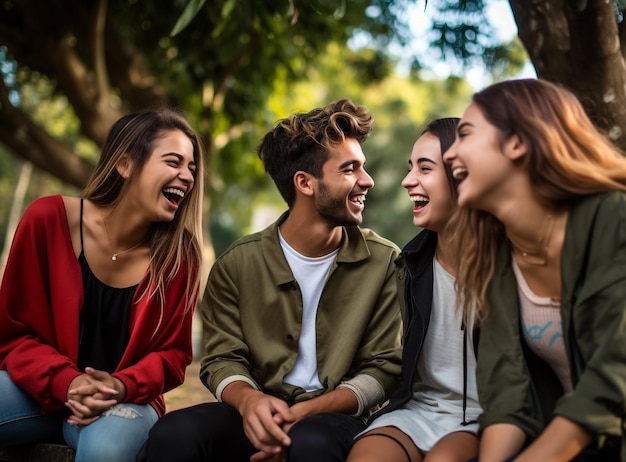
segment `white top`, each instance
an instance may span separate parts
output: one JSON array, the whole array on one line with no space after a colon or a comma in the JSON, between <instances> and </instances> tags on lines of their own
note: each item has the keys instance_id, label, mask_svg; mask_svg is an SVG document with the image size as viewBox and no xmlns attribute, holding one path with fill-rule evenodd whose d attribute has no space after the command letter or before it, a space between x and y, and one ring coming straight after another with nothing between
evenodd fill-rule
<instances>
[{"instance_id":1,"label":"white top","mask_svg":"<svg viewBox=\"0 0 626 462\"><path fill-rule=\"evenodd\" d=\"M324 388L319 380L317 364L316 325L316 317L319 300L331 267L337 253L338 249L325 256L313 258L304 256L295 251L284 239L279 230L280 243L288 263L301 291L303 304L302 327L298 343L299 349L298 355L293 368L284 378L284 382L304 389L308 392Z\"/></svg>"},{"instance_id":2,"label":"white top","mask_svg":"<svg viewBox=\"0 0 626 462\"><path fill-rule=\"evenodd\" d=\"M554 301L551 297L539 297L530 288L525 280L521 271L513 257L513 266L518 286L518 293L521 311L520 315L524 339L532 352L545 361L556 373L565 393L571 393L573 389L571 378L570 367L565 348L562 329L562 322L559 302Z\"/></svg>"},{"instance_id":3,"label":"white top","mask_svg":"<svg viewBox=\"0 0 626 462\"><path fill-rule=\"evenodd\" d=\"M422 351L418 360L417 371L419 378L414 388L415 396L425 400L436 399L439 407L447 410L452 413L462 411L463 387L463 347L464 333L462 329L462 312L456 308L455 278L451 275L434 258L433 305L428 329ZM474 354L472 329L467 332L467 368L468 372L467 383L467 400L474 410L479 411L477 388L475 375L476 359ZM476 418L479 412L471 414L468 420Z\"/></svg>"},{"instance_id":4,"label":"white top","mask_svg":"<svg viewBox=\"0 0 626 462\"><path fill-rule=\"evenodd\" d=\"M463 365L463 350L464 332L462 328L462 314L455 306L455 279L434 258L433 263L434 267L433 302L428 330L417 365L417 375L412 399L401 407L379 417L366 430L393 425L409 436L417 447L424 452L428 452L442 437L457 431L478 432L478 423L463 426L463 384L464 380ZM482 410L478 402L475 374L476 362L473 346L472 329L467 331L467 386L466 421L475 421Z\"/></svg>"}]
</instances>

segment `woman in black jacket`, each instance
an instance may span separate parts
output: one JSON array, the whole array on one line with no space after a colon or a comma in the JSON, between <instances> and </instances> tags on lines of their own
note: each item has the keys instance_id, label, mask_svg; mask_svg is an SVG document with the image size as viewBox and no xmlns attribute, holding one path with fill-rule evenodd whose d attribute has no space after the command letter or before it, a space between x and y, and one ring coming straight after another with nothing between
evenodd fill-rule
<instances>
[{"instance_id":1,"label":"woman in black jacket","mask_svg":"<svg viewBox=\"0 0 626 462\"><path fill-rule=\"evenodd\" d=\"M388 462L415 462L439 460L464 462L477 454L478 444L476 419L481 410L477 400L474 371L476 362L473 347L473 335L471 329L466 329L461 311L456 308L455 278L453 271L455 265L454 256L449 253L447 223L456 207L457 196L450 168L443 161L443 154L454 141L458 118L441 118L430 123L415 143L409 162L409 171L402 183L413 204L413 223L423 230L405 246L398 260L403 269L400 280L404 323L403 380L404 386L391 399L390 404L374 415L367 430L358 437L348 457L347 462L383 461Z\"/></svg>"}]
</instances>

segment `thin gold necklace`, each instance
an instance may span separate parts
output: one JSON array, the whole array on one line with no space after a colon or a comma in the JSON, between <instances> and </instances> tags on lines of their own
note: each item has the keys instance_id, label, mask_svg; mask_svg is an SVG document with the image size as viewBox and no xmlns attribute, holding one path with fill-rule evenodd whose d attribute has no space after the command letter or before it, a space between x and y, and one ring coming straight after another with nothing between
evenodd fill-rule
<instances>
[{"instance_id":1,"label":"thin gold necklace","mask_svg":"<svg viewBox=\"0 0 626 462\"><path fill-rule=\"evenodd\" d=\"M552 212L549 212L546 217L540 231L540 234L536 249L528 249L519 244L508 232L507 236L515 250L519 252L525 258L528 263L539 266L544 266L547 264L549 243L551 238L554 225L554 216Z\"/></svg>"},{"instance_id":2,"label":"thin gold necklace","mask_svg":"<svg viewBox=\"0 0 626 462\"><path fill-rule=\"evenodd\" d=\"M118 257L131 251L137 248L144 243L146 238L144 237L137 243L131 247L121 251L117 252L113 251L111 258L112 261L117 261ZM109 245L111 250L114 250L113 246L108 230L104 216L101 210L100 211L101 217L103 221L103 224Z\"/></svg>"}]
</instances>

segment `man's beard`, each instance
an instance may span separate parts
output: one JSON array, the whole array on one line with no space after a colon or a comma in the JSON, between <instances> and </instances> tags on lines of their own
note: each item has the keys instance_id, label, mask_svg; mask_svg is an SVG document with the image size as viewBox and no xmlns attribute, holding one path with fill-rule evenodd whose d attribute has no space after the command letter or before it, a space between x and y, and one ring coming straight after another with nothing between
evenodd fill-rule
<instances>
[{"instance_id":1,"label":"man's beard","mask_svg":"<svg viewBox=\"0 0 626 462\"><path fill-rule=\"evenodd\" d=\"M316 205L318 213L325 219L335 226L345 226L360 225L362 221L362 217L350 213L345 197L333 197L323 181L319 181L319 194L316 200Z\"/></svg>"}]
</instances>

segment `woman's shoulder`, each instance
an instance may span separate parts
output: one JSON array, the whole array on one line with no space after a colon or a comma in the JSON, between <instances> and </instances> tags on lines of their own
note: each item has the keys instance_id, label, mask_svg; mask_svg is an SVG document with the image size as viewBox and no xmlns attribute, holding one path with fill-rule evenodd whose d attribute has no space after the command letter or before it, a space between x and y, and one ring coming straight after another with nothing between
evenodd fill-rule
<instances>
[{"instance_id":1,"label":"woman's shoulder","mask_svg":"<svg viewBox=\"0 0 626 462\"><path fill-rule=\"evenodd\" d=\"M50 218L55 216L64 215L65 212L64 197L60 195L53 195L51 196L46 196L40 197L34 200L29 204L24 212L24 219Z\"/></svg>"},{"instance_id":2,"label":"woman's shoulder","mask_svg":"<svg viewBox=\"0 0 626 462\"><path fill-rule=\"evenodd\" d=\"M587 248L593 249L594 256L613 259L617 248L622 248L626 234L626 193L619 191L611 191L585 197L571 208L568 220L566 236L568 243L580 249ZM569 253L576 255L574 251L570 249Z\"/></svg>"},{"instance_id":3,"label":"woman's shoulder","mask_svg":"<svg viewBox=\"0 0 626 462\"><path fill-rule=\"evenodd\" d=\"M68 196L59 196L61 197L67 219L68 223L71 227L79 222L81 213L80 211L81 201L82 199L78 197Z\"/></svg>"},{"instance_id":4,"label":"woman's shoulder","mask_svg":"<svg viewBox=\"0 0 626 462\"><path fill-rule=\"evenodd\" d=\"M606 205L614 205L623 206L626 202L626 191L616 190L613 190L585 196L575 204L579 207L596 207Z\"/></svg>"},{"instance_id":5,"label":"woman's shoulder","mask_svg":"<svg viewBox=\"0 0 626 462\"><path fill-rule=\"evenodd\" d=\"M426 229L421 229L402 249L402 253L407 254L419 254L429 249L433 254L437 243L438 234L436 232Z\"/></svg>"},{"instance_id":6,"label":"woman's shoulder","mask_svg":"<svg viewBox=\"0 0 626 462\"><path fill-rule=\"evenodd\" d=\"M80 212L79 213L80 202L80 198L58 195L38 197L30 203L24 212L21 221L21 226L36 229L46 230L56 229L70 225L70 229L73 223L78 223Z\"/></svg>"},{"instance_id":7,"label":"woman's shoulder","mask_svg":"<svg viewBox=\"0 0 626 462\"><path fill-rule=\"evenodd\" d=\"M570 210L572 217L582 222L601 220L606 217L613 222L626 217L626 192L614 190L587 196L576 202Z\"/></svg>"}]
</instances>

